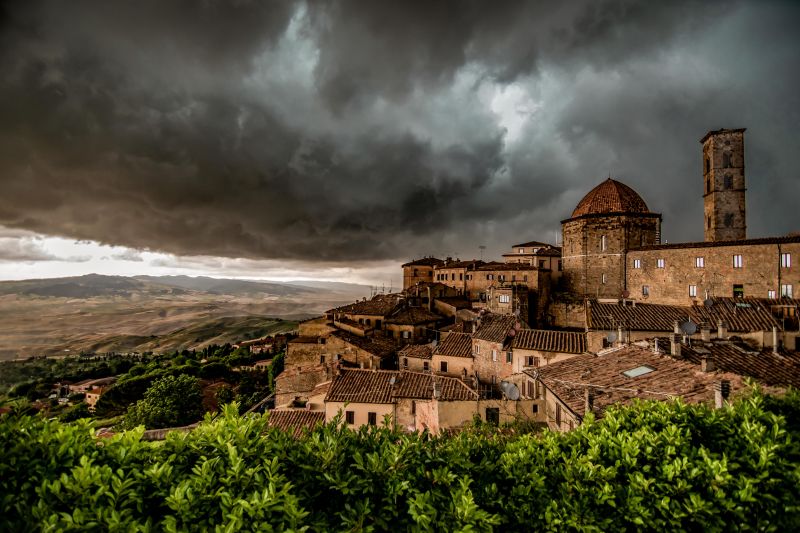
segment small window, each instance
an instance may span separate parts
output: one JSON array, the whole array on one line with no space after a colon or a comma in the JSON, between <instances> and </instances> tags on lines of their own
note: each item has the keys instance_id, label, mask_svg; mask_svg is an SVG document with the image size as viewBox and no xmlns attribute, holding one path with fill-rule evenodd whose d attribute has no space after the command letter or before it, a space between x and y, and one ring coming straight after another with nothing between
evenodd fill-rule
<instances>
[{"instance_id":1,"label":"small window","mask_svg":"<svg viewBox=\"0 0 800 533\"><path fill-rule=\"evenodd\" d=\"M606 284L606 275L607 274L603 273L601 275L601 284Z\"/></svg>"},{"instance_id":2,"label":"small window","mask_svg":"<svg viewBox=\"0 0 800 533\"><path fill-rule=\"evenodd\" d=\"M541 269L545 268L545 260L539 260L539 268Z\"/></svg>"},{"instance_id":3,"label":"small window","mask_svg":"<svg viewBox=\"0 0 800 533\"><path fill-rule=\"evenodd\" d=\"M607 247L607 240L605 235L603 235L602 237L601 235L600 246L601 251L606 251Z\"/></svg>"},{"instance_id":4,"label":"small window","mask_svg":"<svg viewBox=\"0 0 800 533\"><path fill-rule=\"evenodd\" d=\"M516 281L516 276L514 275L512 275L511 278L512 283Z\"/></svg>"},{"instance_id":5,"label":"small window","mask_svg":"<svg viewBox=\"0 0 800 533\"><path fill-rule=\"evenodd\" d=\"M418 276L418 271L419 270L415 269L413 271L413 276L416 277Z\"/></svg>"},{"instance_id":6,"label":"small window","mask_svg":"<svg viewBox=\"0 0 800 533\"><path fill-rule=\"evenodd\" d=\"M480 352L480 345L476 343L474 346L474 352L475 354L479 354Z\"/></svg>"},{"instance_id":7,"label":"small window","mask_svg":"<svg viewBox=\"0 0 800 533\"><path fill-rule=\"evenodd\" d=\"M555 419L556 425L560 427L562 419L562 410L561 405L557 403L556 406Z\"/></svg>"},{"instance_id":8,"label":"small window","mask_svg":"<svg viewBox=\"0 0 800 533\"><path fill-rule=\"evenodd\" d=\"M766 296L770 299L776 299L776 291L774 290L768 290L768 296Z\"/></svg>"},{"instance_id":9,"label":"small window","mask_svg":"<svg viewBox=\"0 0 800 533\"><path fill-rule=\"evenodd\" d=\"M537 404L533 404L532 407L532 413L534 414L538 414L539 410L539 405Z\"/></svg>"},{"instance_id":10,"label":"small window","mask_svg":"<svg viewBox=\"0 0 800 533\"><path fill-rule=\"evenodd\" d=\"M704 257L696 257L695 260L695 267L698 268L704 268Z\"/></svg>"},{"instance_id":11,"label":"small window","mask_svg":"<svg viewBox=\"0 0 800 533\"><path fill-rule=\"evenodd\" d=\"M445 361L441 361L440 364L440 371L444 373L447 373L448 371L448 363Z\"/></svg>"},{"instance_id":12,"label":"small window","mask_svg":"<svg viewBox=\"0 0 800 533\"><path fill-rule=\"evenodd\" d=\"M326 358L326 356L324 355L320 355L320 361L319 359L320 364L325 364Z\"/></svg>"},{"instance_id":13,"label":"small window","mask_svg":"<svg viewBox=\"0 0 800 533\"><path fill-rule=\"evenodd\" d=\"M459 280L462 281L463 281L463 273L460 273L459 276Z\"/></svg>"},{"instance_id":14,"label":"small window","mask_svg":"<svg viewBox=\"0 0 800 533\"><path fill-rule=\"evenodd\" d=\"M455 273L452 273L451 276L451 280L453 280L454 282L455 278Z\"/></svg>"},{"instance_id":15,"label":"small window","mask_svg":"<svg viewBox=\"0 0 800 533\"><path fill-rule=\"evenodd\" d=\"M412 400L411 410L411 414L414 415L416 415L416 400Z\"/></svg>"},{"instance_id":16,"label":"small window","mask_svg":"<svg viewBox=\"0 0 800 533\"><path fill-rule=\"evenodd\" d=\"M742 268L743 266L743 259L742 255L733 255L733 268Z\"/></svg>"},{"instance_id":17,"label":"small window","mask_svg":"<svg viewBox=\"0 0 800 533\"><path fill-rule=\"evenodd\" d=\"M658 258L656 264L657 268L663 269L664 267L665 269L665 260L662 258Z\"/></svg>"},{"instance_id":18,"label":"small window","mask_svg":"<svg viewBox=\"0 0 800 533\"><path fill-rule=\"evenodd\" d=\"M629 378L633 378L653 372L655 369L646 365L642 365L623 372L621 373Z\"/></svg>"},{"instance_id":19,"label":"small window","mask_svg":"<svg viewBox=\"0 0 800 533\"><path fill-rule=\"evenodd\" d=\"M723 166L724 168L728 168L732 167L732 161L731 154L728 152L724 152L723 155Z\"/></svg>"},{"instance_id":20,"label":"small window","mask_svg":"<svg viewBox=\"0 0 800 533\"><path fill-rule=\"evenodd\" d=\"M707 228L710 229L711 229L712 225L711 221L711 217L709 215L707 218Z\"/></svg>"},{"instance_id":21,"label":"small window","mask_svg":"<svg viewBox=\"0 0 800 533\"><path fill-rule=\"evenodd\" d=\"M790 284L785 284L781 285L781 296L784 297L789 298L793 298L793 286Z\"/></svg>"},{"instance_id":22,"label":"small window","mask_svg":"<svg viewBox=\"0 0 800 533\"><path fill-rule=\"evenodd\" d=\"M404 367L408 367L408 359L409 358L405 357L403 359L403 365Z\"/></svg>"},{"instance_id":23,"label":"small window","mask_svg":"<svg viewBox=\"0 0 800 533\"><path fill-rule=\"evenodd\" d=\"M518 251L518 253L523 254L524 252L524 248L519 248Z\"/></svg>"},{"instance_id":24,"label":"small window","mask_svg":"<svg viewBox=\"0 0 800 533\"><path fill-rule=\"evenodd\" d=\"M781 253L781 267L784 268L791 268L791 254L789 253Z\"/></svg>"},{"instance_id":25,"label":"small window","mask_svg":"<svg viewBox=\"0 0 800 533\"><path fill-rule=\"evenodd\" d=\"M734 215L731 213L726 213L724 217L724 225L729 228L733 226L734 220Z\"/></svg>"},{"instance_id":26,"label":"small window","mask_svg":"<svg viewBox=\"0 0 800 533\"><path fill-rule=\"evenodd\" d=\"M501 303L510 303L510 295L504 294L502 294L498 296L500 304Z\"/></svg>"},{"instance_id":27,"label":"small window","mask_svg":"<svg viewBox=\"0 0 800 533\"><path fill-rule=\"evenodd\" d=\"M523 281L526 282L528 281L528 276L526 275L523 276Z\"/></svg>"},{"instance_id":28,"label":"small window","mask_svg":"<svg viewBox=\"0 0 800 533\"><path fill-rule=\"evenodd\" d=\"M643 285L642 288L642 296L646 297L649 296L649 286L647 285Z\"/></svg>"},{"instance_id":29,"label":"small window","mask_svg":"<svg viewBox=\"0 0 800 533\"><path fill-rule=\"evenodd\" d=\"M558 264L557 268L559 272L562 271L562 260L558 260Z\"/></svg>"},{"instance_id":30,"label":"small window","mask_svg":"<svg viewBox=\"0 0 800 533\"><path fill-rule=\"evenodd\" d=\"M707 157L705 161L705 171L706 173L710 172L711 168L711 158L709 157Z\"/></svg>"},{"instance_id":31,"label":"small window","mask_svg":"<svg viewBox=\"0 0 800 533\"><path fill-rule=\"evenodd\" d=\"M697 286L695 285L689 285L689 296L692 297L696 297L697 295Z\"/></svg>"},{"instance_id":32,"label":"small window","mask_svg":"<svg viewBox=\"0 0 800 533\"><path fill-rule=\"evenodd\" d=\"M410 332L406 330L402 331L402 336L405 340L406 339L410 338Z\"/></svg>"},{"instance_id":33,"label":"small window","mask_svg":"<svg viewBox=\"0 0 800 533\"><path fill-rule=\"evenodd\" d=\"M368 424L372 426L378 425L377 424L377 414L374 412L368 412Z\"/></svg>"},{"instance_id":34,"label":"small window","mask_svg":"<svg viewBox=\"0 0 800 533\"><path fill-rule=\"evenodd\" d=\"M346 423L351 425L354 424L354 415L355 415L354 411L346 411L345 413L345 417Z\"/></svg>"},{"instance_id":35,"label":"small window","mask_svg":"<svg viewBox=\"0 0 800 533\"><path fill-rule=\"evenodd\" d=\"M497 351L498 350L494 349L492 351L492 361L497 361Z\"/></svg>"},{"instance_id":36,"label":"small window","mask_svg":"<svg viewBox=\"0 0 800 533\"><path fill-rule=\"evenodd\" d=\"M733 297L736 298L744 298L744 289L742 284L734 284L733 287Z\"/></svg>"},{"instance_id":37,"label":"small window","mask_svg":"<svg viewBox=\"0 0 800 533\"><path fill-rule=\"evenodd\" d=\"M487 276L487 280L493 280L494 278L493 274L488 274Z\"/></svg>"},{"instance_id":38,"label":"small window","mask_svg":"<svg viewBox=\"0 0 800 533\"><path fill-rule=\"evenodd\" d=\"M430 366L428 361L424 361L423 364L423 370L427 372L428 371L430 370Z\"/></svg>"},{"instance_id":39,"label":"small window","mask_svg":"<svg viewBox=\"0 0 800 533\"><path fill-rule=\"evenodd\" d=\"M633 264L633 268L636 269L641 269L641 259L634 259Z\"/></svg>"},{"instance_id":40,"label":"small window","mask_svg":"<svg viewBox=\"0 0 800 533\"><path fill-rule=\"evenodd\" d=\"M728 175L724 176L724 187L727 191L733 188L733 179L731 175Z\"/></svg>"},{"instance_id":41,"label":"small window","mask_svg":"<svg viewBox=\"0 0 800 533\"><path fill-rule=\"evenodd\" d=\"M539 358L534 356L526 356L526 366L533 367L538 367L539 365Z\"/></svg>"},{"instance_id":42,"label":"small window","mask_svg":"<svg viewBox=\"0 0 800 533\"><path fill-rule=\"evenodd\" d=\"M513 362L513 352L511 351L507 351L506 356L506 362L510 364Z\"/></svg>"},{"instance_id":43,"label":"small window","mask_svg":"<svg viewBox=\"0 0 800 533\"><path fill-rule=\"evenodd\" d=\"M499 425L500 419L500 413L499 408L486 408L486 422L495 425Z\"/></svg>"}]
</instances>

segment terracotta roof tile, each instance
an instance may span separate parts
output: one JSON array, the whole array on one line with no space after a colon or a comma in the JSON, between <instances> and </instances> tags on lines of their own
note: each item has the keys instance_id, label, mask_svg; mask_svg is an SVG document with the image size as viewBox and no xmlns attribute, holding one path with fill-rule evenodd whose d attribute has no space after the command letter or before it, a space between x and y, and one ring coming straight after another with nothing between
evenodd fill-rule
<instances>
[{"instance_id":1,"label":"terracotta roof tile","mask_svg":"<svg viewBox=\"0 0 800 533\"><path fill-rule=\"evenodd\" d=\"M472 389L458 379L418 372L353 369L348 369L341 372L333 381L325 402L377 403L390 404L399 398L409 398L428 399L433 398L435 380L440 391L439 401L475 400L478 396Z\"/></svg>"},{"instance_id":2,"label":"terracotta roof tile","mask_svg":"<svg viewBox=\"0 0 800 533\"><path fill-rule=\"evenodd\" d=\"M315 344L319 343L320 336L299 336L289 341L290 344Z\"/></svg>"},{"instance_id":3,"label":"terracotta roof tile","mask_svg":"<svg viewBox=\"0 0 800 533\"><path fill-rule=\"evenodd\" d=\"M683 322L691 318L689 306L679 306L637 303L634 307L629 301L624 305L617 303L600 303L596 301L589 301L587 305L588 315L588 327L592 330L615 330L621 325L626 329L637 331L673 332L675 321Z\"/></svg>"},{"instance_id":4,"label":"terracotta roof tile","mask_svg":"<svg viewBox=\"0 0 800 533\"><path fill-rule=\"evenodd\" d=\"M398 352L398 357L405 357L423 359L432 359L433 347L429 344L420 344L418 345L408 345Z\"/></svg>"},{"instance_id":5,"label":"terracotta roof tile","mask_svg":"<svg viewBox=\"0 0 800 533\"><path fill-rule=\"evenodd\" d=\"M436 269L463 268L469 268L474 269L484 264L485 262L481 260L471 259L473 260L460 260L451 260L443 262L443 264L437 266Z\"/></svg>"},{"instance_id":6,"label":"terracotta roof tile","mask_svg":"<svg viewBox=\"0 0 800 533\"><path fill-rule=\"evenodd\" d=\"M442 319L441 316L426 309L421 307L410 307L398 311L386 318L386 324L411 325L424 324L434 322Z\"/></svg>"},{"instance_id":7,"label":"terracotta roof tile","mask_svg":"<svg viewBox=\"0 0 800 533\"><path fill-rule=\"evenodd\" d=\"M703 306L694 306L690 308L695 322L701 323L705 322L712 328L716 328L720 319L726 321L729 332L771 331L774 325L782 330L781 324L777 321L759 299L725 298L712 298L713 305L709 307Z\"/></svg>"},{"instance_id":8,"label":"terracotta roof tile","mask_svg":"<svg viewBox=\"0 0 800 533\"><path fill-rule=\"evenodd\" d=\"M512 348L553 352L580 354L586 352L587 346L587 341L586 334L582 332L523 329L516 333L512 342Z\"/></svg>"},{"instance_id":9,"label":"terracotta roof tile","mask_svg":"<svg viewBox=\"0 0 800 533\"><path fill-rule=\"evenodd\" d=\"M367 315L384 316L390 313L396 308L400 301L400 296L395 294L379 294L369 300L359 301L330 310L326 313L332 313L355 314Z\"/></svg>"},{"instance_id":10,"label":"terracotta roof tile","mask_svg":"<svg viewBox=\"0 0 800 533\"><path fill-rule=\"evenodd\" d=\"M478 268L477 271L536 271L540 269L527 263L517 263L495 262L488 263Z\"/></svg>"},{"instance_id":11,"label":"terracotta roof tile","mask_svg":"<svg viewBox=\"0 0 800 533\"><path fill-rule=\"evenodd\" d=\"M631 345L602 356L580 355L533 370L525 370L526 374L536 377L581 419L585 413L585 389L591 386L595 391L594 412L600 416L610 404L625 404L636 398L662 400L679 397L690 403L714 401L713 383L723 379L730 381L732 392L744 387L741 377L733 373L717 372L703 373L699 366L687 360L677 360L665 355L657 355L647 348ZM646 366L654 370L637 377L628 377L622 373L641 366Z\"/></svg>"},{"instance_id":12,"label":"terracotta roof tile","mask_svg":"<svg viewBox=\"0 0 800 533\"><path fill-rule=\"evenodd\" d=\"M486 314L481 319L480 324L473 335L473 338L494 342L505 342L508 338L508 333L510 329L514 327L518 323L522 324L517 317L512 315Z\"/></svg>"},{"instance_id":13,"label":"terracotta roof tile","mask_svg":"<svg viewBox=\"0 0 800 533\"><path fill-rule=\"evenodd\" d=\"M425 257L419 259L413 260L409 262L402 264L401 267L418 266L436 266L442 264L443 260L437 258L431 257Z\"/></svg>"},{"instance_id":14,"label":"terracotta roof tile","mask_svg":"<svg viewBox=\"0 0 800 533\"><path fill-rule=\"evenodd\" d=\"M437 346L434 352L436 354L445 356L471 358L472 356L472 338L470 334L457 332L450 332Z\"/></svg>"},{"instance_id":15,"label":"terracotta roof tile","mask_svg":"<svg viewBox=\"0 0 800 533\"><path fill-rule=\"evenodd\" d=\"M641 196L628 186L618 181L609 178L590 191L578 204L572 214L572 218L591 214L614 213L650 213L649 209Z\"/></svg>"},{"instance_id":16,"label":"terracotta roof tile","mask_svg":"<svg viewBox=\"0 0 800 533\"><path fill-rule=\"evenodd\" d=\"M299 437L306 431L324 423L325 419L325 413L312 411L302 410L276 409L269 412L269 418L268 423L269 427L277 428L290 433L295 437Z\"/></svg>"},{"instance_id":17,"label":"terracotta roof tile","mask_svg":"<svg viewBox=\"0 0 800 533\"><path fill-rule=\"evenodd\" d=\"M538 241L529 241L524 243L512 245L512 248L525 247L535 247L552 248L552 245Z\"/></svg>"},{"instance_id":18,"label":"terracotta roof tile","mask_svg":"<svg viewBox=\"0 0 800 533\"><path fill-rule=\"evenodd\" d=\"M337 330L330 334L371 354L381 358L389 357L395 354L397 347L395 343L389 338L373 336L374 337L363 337L341 330Z\"/></svg>"},{"instance_id":19,"label":"terracotta roof tile","mask_svg":"<svg viewBox=\"0 0 800 533\"><path fill-rule=\"evenodd\" d=\"M691 346L681 345L681 357L699 365L704 355L710 357L718 368L724 371L750 377L763 384L773 386L789 386L800 387L800 353L783 351L777 355L773 354L771 348L761 350L752 348L742 343L713 341L709 343L693 342ZM665 339L663 346L670 346Z\"/></svg>"}]
</instances>

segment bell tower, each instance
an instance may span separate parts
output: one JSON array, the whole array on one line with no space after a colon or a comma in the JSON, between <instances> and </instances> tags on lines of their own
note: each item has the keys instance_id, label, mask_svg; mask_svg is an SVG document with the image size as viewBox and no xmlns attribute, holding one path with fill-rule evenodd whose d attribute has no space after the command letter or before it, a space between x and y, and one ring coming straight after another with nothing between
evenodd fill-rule
<instances>
[{"instance_id":1,"label":"bell tower","mask_svg":"<svg viewBox=\"0 0 800 533\"><path fill-rule=\"evenodd\" d=\"M744 148L744 128L740 129L722 129L708 132L700 141L703 147L704 227L705 242L741 240L746 238L745 181Z\"/></svg>"}]
</instances>

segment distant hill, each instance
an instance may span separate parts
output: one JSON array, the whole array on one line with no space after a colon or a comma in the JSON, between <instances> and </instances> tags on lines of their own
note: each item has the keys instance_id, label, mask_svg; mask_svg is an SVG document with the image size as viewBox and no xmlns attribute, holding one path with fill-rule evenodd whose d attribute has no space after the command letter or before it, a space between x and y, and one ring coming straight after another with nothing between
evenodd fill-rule
<instances>
[{"instance_id":1,"label":"distant hill","mask_svg":"<svg viewBox=\"0 0 800 533\"><path fill-rule=\"evenodd\" d=\"M297 320L319 315L327 309L352 302L370 294L370 287L354 284L322 282L295 282L289 283L180 276L108 276L92 274L85 276L0 282L0 359L41 355L52 355L90 351L163 351L199 347L212 343L223 343L295 328Z\"/></svg>"}]
</instances>

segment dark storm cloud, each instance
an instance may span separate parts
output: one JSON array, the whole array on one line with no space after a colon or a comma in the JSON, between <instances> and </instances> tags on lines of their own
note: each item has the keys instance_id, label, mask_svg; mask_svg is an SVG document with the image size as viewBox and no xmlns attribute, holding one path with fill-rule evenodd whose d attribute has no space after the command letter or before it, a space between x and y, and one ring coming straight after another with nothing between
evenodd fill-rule
<instances>
[{"instance_id":1,"label":"dark storm cloud","mask_svg":"<svg viewBox=\"0 0 800 533\"><path fill-rule=\"evenodd\" d=\"M708 129L748 126L749 227L754 235L795 230L791 196L780 193L797 189L797 173L788 156L798 152L798 40L794 30L799 10L792 4L709 2L328 2L152 2L23 2L4 8L0 41L0 225L179 254L323 261L395 258L424 253L474 255L480 243L497 253L519 239L550 239L582 195L610 173L640 191L652 209L665 213L665 235L673 240L701 238L699 139ZM513 136L505 129L517 109L526 116Z\"/></svg>"}]
</instances>

